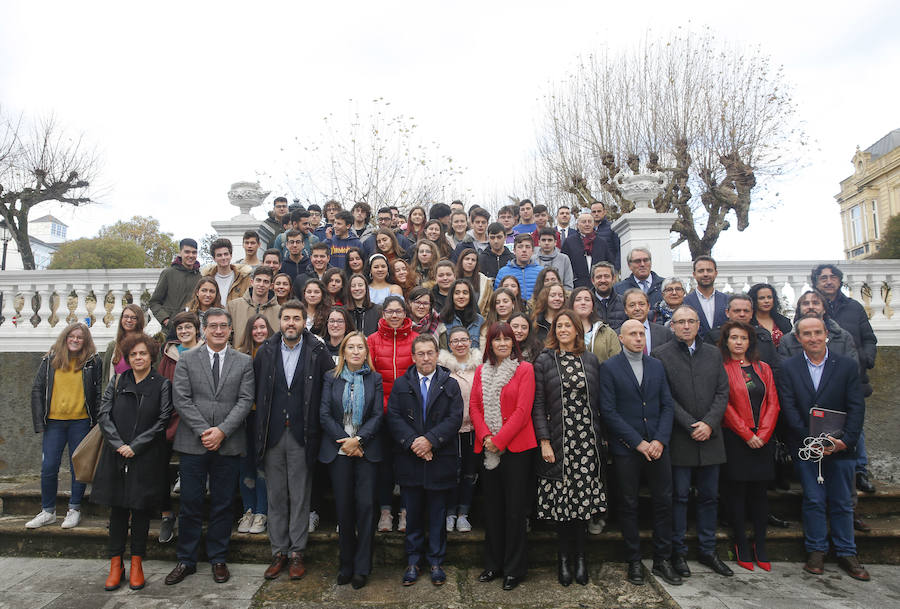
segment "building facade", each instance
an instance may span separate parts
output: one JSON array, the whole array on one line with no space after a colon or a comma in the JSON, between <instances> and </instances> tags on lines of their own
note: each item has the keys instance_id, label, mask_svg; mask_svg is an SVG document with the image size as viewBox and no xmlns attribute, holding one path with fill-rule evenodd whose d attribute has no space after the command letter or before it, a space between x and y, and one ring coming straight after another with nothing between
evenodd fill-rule
<instances>
[{"instance_id":1,"label":"building facade","mask_svg":"<svg viewBox=\"0 0 900 609\"><path fill-rule=\"evenodd\" d=\"M895 129L863 151L857 150L853 157L854 174L841 181L841 193L835 196L840 208L845 257L851 260L868 258L877 252L879 242L890 218L900 212L900 129Z\"/></svg>"}]
</instances>

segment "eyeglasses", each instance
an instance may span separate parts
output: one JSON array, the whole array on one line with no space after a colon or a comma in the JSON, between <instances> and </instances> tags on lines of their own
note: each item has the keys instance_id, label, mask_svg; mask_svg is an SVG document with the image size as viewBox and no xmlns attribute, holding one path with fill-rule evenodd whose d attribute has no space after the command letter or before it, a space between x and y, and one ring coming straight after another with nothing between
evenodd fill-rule
<instances>
[{"instance_id":1,"label":"eyeglasses","mask_svg":"<svg viewBox=\"0 0 900 609\"><path fill-rule=\"evenodd\" d=\"M666 288L662 291L665 293L676 293L683 292L685 291L683 287L678 286L672 287L671 286Z\"/></svg>"},{"instance_id":2,"label":"eyeglasses","mask_svg":"<svg viewBox=\"0 0 900 609\"><path fill-rule=\"evenodd\" d=\"M401 309L386 309L382 311L385 316L400 316L404 314L404 311Z\"/></svg>"},{"instance_id":3,"label":"eyeglasses","mask_svg":"<svg viewBox=\"0 0 900 609\"><path fill-rule=\"evenodd\" d=\"M327 324L332 325L338 325L345 324L345 321L342 319L331 319L327 321Z\"/></svg>"},{"instance_id":4,"label":"eyeglasses","mask_svg":"<svg viewBox=\"0 0 900 609\"><path fill-rule=\"evenodd\" d=\"M430 300L426 300L420 299L421 300L416 300L411 302L412 305L419 306L430 306Z\"/></svg>"},{"instance_id":5,"label":"eyeglasses","mask_svg":"<svg viewBox=\"0 0 900 609\"><path fill-rule=\"evenodd\" d=\"M211 324L206 324L206 329L215 331L216 330L225 330L230 328L231 324L227 323Z\"/></svg>"},{"instance_id":6,"label":"eyeglasses","mask_svg":"<svg viewBox=\"0 0 900 609\"><path fill-rule=\"evenodd\" d=\"M122 315L122 320L133 321L137 321L139 317L132 315Z\"/></svg>"},{"instance_id":7,"label":"eyeglasses","mask_svg":"<svg viewBox=\"0 0 900 609\"><path fill-rule=\"evenodd\" d=\"M458 339L453 339L449 341L450 346L451 345L461 345L470 343L470 339L468 338L456 338Z\"/></svg>"}]
</instances>

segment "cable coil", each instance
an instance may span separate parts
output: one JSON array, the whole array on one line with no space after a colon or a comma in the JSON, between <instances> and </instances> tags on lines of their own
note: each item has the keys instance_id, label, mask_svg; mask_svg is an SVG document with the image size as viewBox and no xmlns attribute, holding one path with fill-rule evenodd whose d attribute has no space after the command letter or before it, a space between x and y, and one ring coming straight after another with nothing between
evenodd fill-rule
<instances>
[{"instance_id":1,"label":"cable coil","mask_svg":"<svg viewBox=\"0 0 900 609\"><path fill-rule=\"evenodd\" d=\"M806 437L803 442L803 446L798 449L798 457L804 461L811 461L817 463L818 467L817 483L824 484L824 478L822 474L822 460L825 455L825 450L836 446L827 434L823 433L815 437Z\"/></svg>"}]
</instances>

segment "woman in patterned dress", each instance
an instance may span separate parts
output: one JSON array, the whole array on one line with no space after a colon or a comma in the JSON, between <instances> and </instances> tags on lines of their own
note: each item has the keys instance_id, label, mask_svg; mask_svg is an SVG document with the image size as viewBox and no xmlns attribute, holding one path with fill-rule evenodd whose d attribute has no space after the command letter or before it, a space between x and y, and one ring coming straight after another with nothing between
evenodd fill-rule
<instances>
[{"instance_id":1,"label":"woman in patterned dress","mask_svg":"<svg viewBox=\"0 0 900 609\"><path fill-rule=\"evenodd\" d=\"M554 319L545 349L534 363L536 392L532 418L541 453L538 470L537 518L556 521L558 540L558 579L561 585L568 586L574 580L585 586L589 580L585 555L588 523L593 516L606 512L607 504L603 473L602 444L599 410L599 362L595 355L585 349L584 333L580 318L574 311L566 309L561 311Z\"/></svg>"}]
</instances>

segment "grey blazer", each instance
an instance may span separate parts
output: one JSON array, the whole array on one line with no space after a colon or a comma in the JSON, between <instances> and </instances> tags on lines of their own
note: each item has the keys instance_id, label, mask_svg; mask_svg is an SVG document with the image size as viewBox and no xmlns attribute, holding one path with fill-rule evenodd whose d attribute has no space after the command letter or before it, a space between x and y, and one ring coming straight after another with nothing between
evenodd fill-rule
<instances>
[{"instance_id":1,"label":"grey blazer","mask_svg":"<svg viewBox=\"0 0 900 609\"><path fill-rule=\"evenodd\" d=\"M203 454L207 452L200 440L201 433L211 427L218 427L226 436L217 452L223 455L243 455L246 451L244 421L253 405L254 376L251 357L237 351L230 346L226 346L218 390L214 388L209 355L204 343L195 348L182 353L174 374L173 387L173 401L180 418L173 445L175 451L190 454Z\"/></svg>"}]
</instances>

